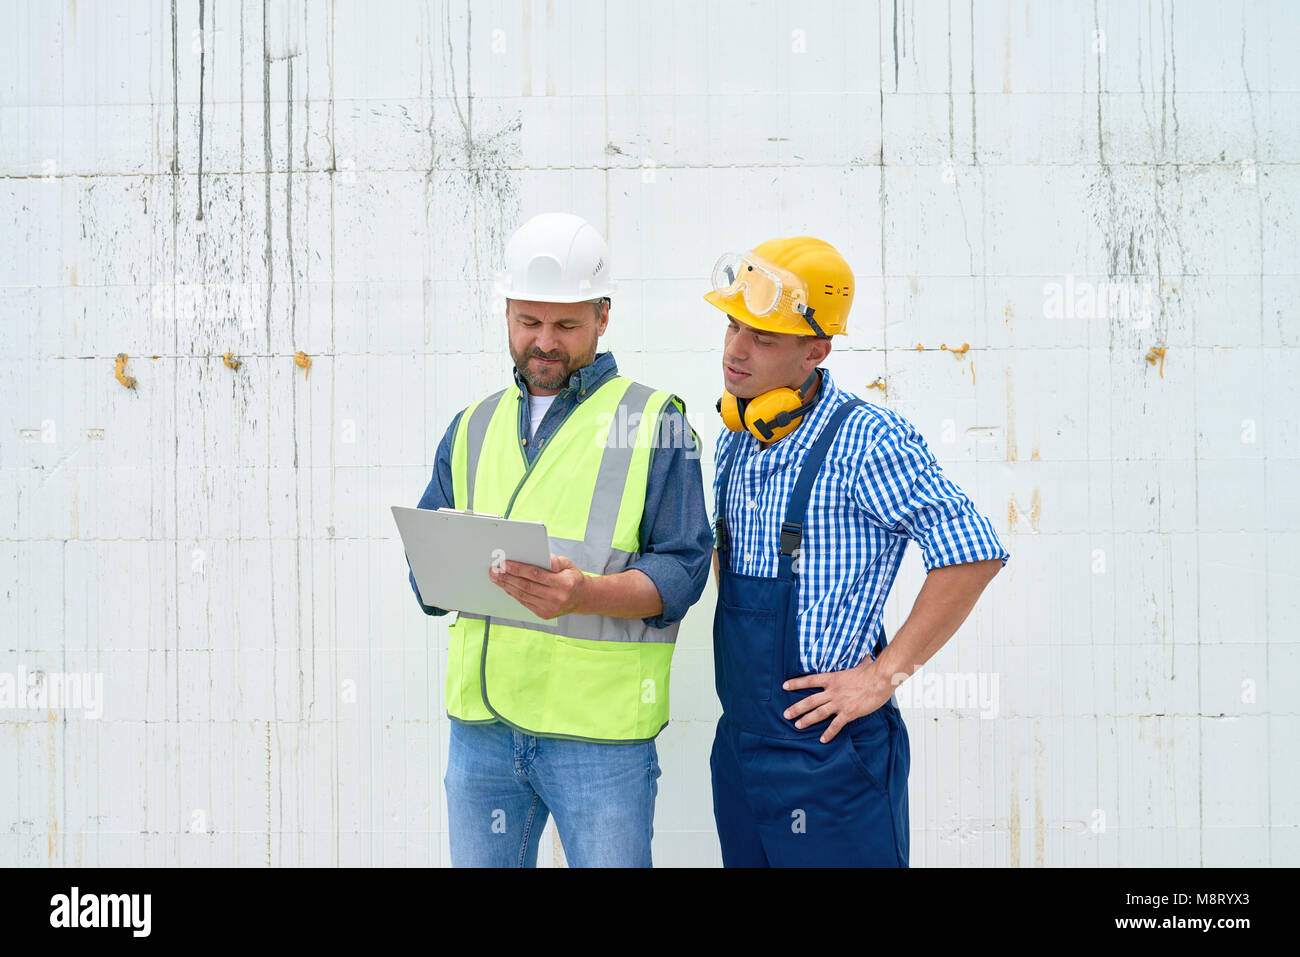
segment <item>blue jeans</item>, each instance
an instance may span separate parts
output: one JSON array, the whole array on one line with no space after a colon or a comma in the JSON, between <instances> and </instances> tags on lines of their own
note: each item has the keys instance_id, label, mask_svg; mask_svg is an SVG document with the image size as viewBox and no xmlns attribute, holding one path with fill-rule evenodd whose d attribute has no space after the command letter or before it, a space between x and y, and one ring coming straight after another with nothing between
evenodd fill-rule
<instances>
[{"instance_id":1,"label":"blue jeans","mask_svg":"<svg viewBox=\"0 0 1300 957\"><path fill-rule=\"evenodd\" d=\"M552 812L568 864L575 867L650 867L654 807L660 770L654 741L632 744L595 743L526 735L501 723L469 724L451 721L447 774L444 779L448 800L450 849L453 867L535 867L541 833Z\"/></svg>"}]
</instances>

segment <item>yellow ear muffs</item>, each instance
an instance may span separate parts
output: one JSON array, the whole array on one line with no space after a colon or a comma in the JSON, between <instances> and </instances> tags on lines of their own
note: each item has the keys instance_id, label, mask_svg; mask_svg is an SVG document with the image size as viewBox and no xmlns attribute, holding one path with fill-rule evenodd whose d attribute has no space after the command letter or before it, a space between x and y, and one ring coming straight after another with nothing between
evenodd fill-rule
<instances>
[{"instance_id":1,"label":"yellow ear muffs","mask_svg":"<svg viewBox=\"0 0 1300 957\"><path fill-rule=\"evenodd\" d=\"M817 373L815 369L798 389L783 387L769 391L746 401L726 392L716 405L725 425L732 431L747 430L761 442L773 442L794 431L816 402L804 404L803 397L811 386Z\"/></svg>"},{"instance_id":2,"label":"yellow ear muffs","mask_svg":"<svg viewBox=\"0 0 1300 957\"><path fill-rule=\"evenodd\" d=\"M745 427L761 441L771 442L781 438L793 431L802 419L800 394L792 388L784 387L761 394L748 402L745 412Z\"/></svg>"},{"instance_id":3,"label":"yellow ear muffs","mask_svg":"<svg viewBox=\"0 0 1300 957\"><path fill-rule=\"evenodd\" d=\"M725 393L716 406L727 428L732 431L741 431L745 429L743 401L729 393Z\"/></svg>"}]
</instances>

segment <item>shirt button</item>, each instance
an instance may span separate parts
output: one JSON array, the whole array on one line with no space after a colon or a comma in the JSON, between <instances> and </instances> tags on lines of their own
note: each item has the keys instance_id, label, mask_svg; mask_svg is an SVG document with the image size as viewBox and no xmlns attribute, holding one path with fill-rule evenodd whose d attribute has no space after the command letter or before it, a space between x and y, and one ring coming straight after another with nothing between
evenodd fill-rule
<instances>
[{"instance_id":1,"label":"shirt button","mask_svg":"<svg viewBox=\"0 0 1300 957\"><path fill-rule=\"evenodd\" d=\"M757 509L757 504L756 500L752 499L748 503L748 507L751 509Z\"/></svg>"},{"instance_id":2,"label":"shirt button","mask_svg":"<svg viewBox=\"0 0 1300 957\"><path fill-rule=\"evenodd\" d=\"M750 553L745 553L745 561L747 564L751 563L751 557Z\"/></svg>"}]
</instances>

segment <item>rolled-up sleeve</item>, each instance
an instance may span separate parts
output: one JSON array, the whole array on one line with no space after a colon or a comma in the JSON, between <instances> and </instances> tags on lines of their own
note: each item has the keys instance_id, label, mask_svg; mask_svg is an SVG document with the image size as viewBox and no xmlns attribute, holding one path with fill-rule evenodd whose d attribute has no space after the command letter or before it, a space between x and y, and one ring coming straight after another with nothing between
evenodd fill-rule
<instances>
[{"instance_id":1,"label":"rolled-up sleeve","mask_svg":"<svg viewBox=\"0 0 1300 957\"><path fill-rule=\"evenodd\" d=\"M438 447L434 469L429 482L417 506L418 508L435 509L454 506L454 497L451 468L451 448L458 422L462 413L458 413L446 431ZM426 615L441 616L448 614L447 610L424 604L408 559L409 581L418 603Z\"/></svg>"},{"instance_id":2,"label":"rolled-up sleeve","mask_svg":"<svg viewBox=\"0 0 1300 957\"><path fill-rule=\"evenodd\" d=\"M705 507L699 441L674 397L663 412L650 467L640 533L641 553L628 567L637 569L649 577L660 594L663 609L660 615L642 619L649 627L662 628L680 620L703 593L712 559L713 537Z\"/></svg>"},{"instance_id":3,"label":"rolled-up sleeve","mask_svg":"<svg viewBox=\"0 0 1300 957\"><path fill-rule=\"evenodd\" d=\"M905 535L919 544L927 572L942 566L999 559L1004 567L1010 555L999 540L991 521L977 510L967 494L944 474L919 432L909 425L891 427L872 445L862 469L857 474L853 492L855 502L881 527Z\"/></svg>"}]
</instances>

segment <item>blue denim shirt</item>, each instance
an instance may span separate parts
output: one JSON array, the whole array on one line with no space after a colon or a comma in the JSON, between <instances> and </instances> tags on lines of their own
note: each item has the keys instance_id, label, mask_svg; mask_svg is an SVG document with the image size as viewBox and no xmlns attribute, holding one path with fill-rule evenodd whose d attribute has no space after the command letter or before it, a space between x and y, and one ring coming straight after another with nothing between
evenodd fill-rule
<instances>
[{"instance_id":1,"label":"blue denim shirt","mask_svg":"<svg viewBox=\"0 0 1300 957\"><path fill-rule=\"evenodd\" d=\"M706 513L698 439L676 404L668 405L659 435L681 436L683 441L661 442L653 449L640 532L640 555L627 566L641 571L651 579L660 595L664 609L659 616L643 619L648 626L661 628L681 619L703 592L711 565L714 538ZM534 439L524 446L529 463L573 408L618 372L613 354L607 351L597 354L593 362L571 374L567 388L557 394L539 425ZM454 506L451 461L452 443L463 409L452 421L439 444L433 475L417 507L431 509ZM516 367L514 374L525 430L531 428L527 388ZM422 610L428 615L445 615L446 610L423 604L412 571L409 581Z\"/></svg>"}]
</instances>

